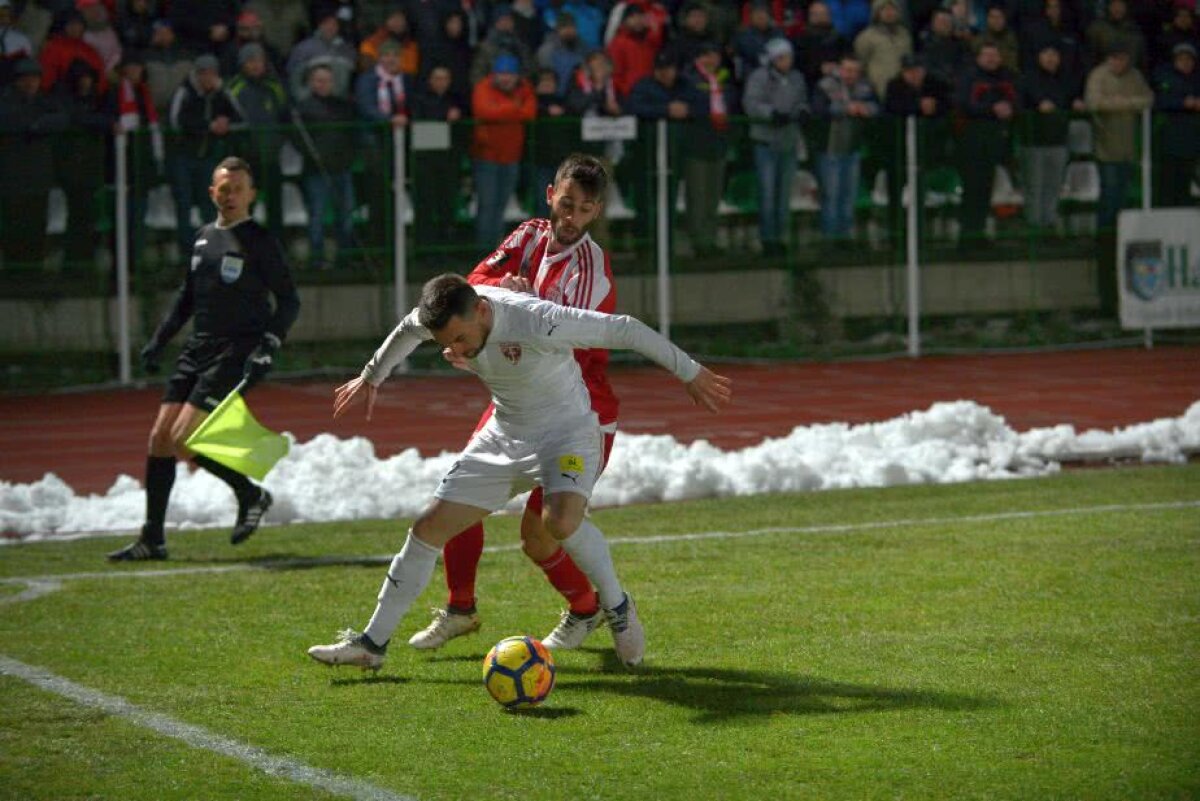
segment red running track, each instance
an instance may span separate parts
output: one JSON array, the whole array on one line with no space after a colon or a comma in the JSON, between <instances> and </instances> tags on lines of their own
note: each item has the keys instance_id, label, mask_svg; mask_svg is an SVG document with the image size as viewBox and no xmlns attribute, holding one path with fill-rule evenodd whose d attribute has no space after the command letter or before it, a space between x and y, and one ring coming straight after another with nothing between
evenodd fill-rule
<instances>
[{"instance_id":1,"label":"red running track","mask_svg":"<svg viewBox=\"0 0 1200 801\"><path fill-rule=\"evenodd\" d=\"M621 431L671 435L684 442L704 438L726 448L739 448L788 433L796 425L841 421L853 423L883 420L942 401L969 399L990 407L1018 430L1068 423L1079 429L1108 429L1181 414L1200 397L1200 347L1161 347L1153 350L1123 349L1027 354L959 356L863 362L724 365L717 370L734 378L735 405L719 418L695 410L674 378L654 368L613 368L612 381L622 401ZM146 440L161 390L159 388L0 398L0 480L27 483L53 472L80 492L104 492L121 472L142 478ZM395 378L385 386L370 425L358 413L340 421L331 420L332 382L276 383L255 390L248 399L260 420L269 427L292 432L302 441L327 431L340 437L367 436L381 457L415 446L424 454L460 449L487 401L483 386L467 375Z\"/></svg>"}]
</instances>

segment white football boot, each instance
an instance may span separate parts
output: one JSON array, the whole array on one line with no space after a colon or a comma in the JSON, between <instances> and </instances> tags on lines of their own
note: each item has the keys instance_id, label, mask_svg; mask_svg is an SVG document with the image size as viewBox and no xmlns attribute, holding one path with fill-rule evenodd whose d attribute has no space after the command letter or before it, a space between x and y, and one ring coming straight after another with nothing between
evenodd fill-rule
<instances>
[{"instance_id":1,"label":"white football boot","mask_svg":"<svg viewBox=\"0 0 1200 801\"><path fill-rule=\"evenodd\" d=\"M380 648L355 631L348 629L339 633L339 640L333 644L312 646L306 653L315 660L329 666L351 665L377 671L382 667L386 654L386 647Z\"/></svg>"},{"instance_id":2,"label":"white football boot","mask_svg":"<svg viewBox=\"0 0 1200 801\"><path fill-rule=\"evenodd\" d=\"M604 624L604 614L599 609L590 616L579 616L569 610L564 611L558 624L542 641L543 645L552 650L569 650L578 648L590 634Z\"/></svg>"},{"instance_id":3,"label":"white football boot","mask_svg":"<svg viewBox=\"0 0 1200 801\"><path fill-rule=\"evenodd\" d=\"M631 667L638 665L642 661L645 647L645 634L637 613L636 605L627 592L624 601L615 609L605 609L604 613L611 630L617 655L626 666Z\"/></svg>"},{"instance_id":4,"label":"white football boot","mask_svg":"<svg viewBox=\"0 0 1200 801\"><path fill-rule=\"evenodd\" d=\"M413 635L408 642L413 648L421 650L431 650L438 649L451 639L478 631L482 626L477 614L458 614L445 609L434 608L433 612L434 616L429 626Z\"/></svg>"}]
</instances>

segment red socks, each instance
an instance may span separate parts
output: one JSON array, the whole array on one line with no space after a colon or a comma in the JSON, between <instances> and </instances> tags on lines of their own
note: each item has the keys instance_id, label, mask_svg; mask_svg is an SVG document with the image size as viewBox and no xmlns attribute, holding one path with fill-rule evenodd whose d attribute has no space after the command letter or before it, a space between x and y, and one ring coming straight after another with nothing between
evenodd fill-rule
<instances>
[{"instance_id":1,"label":"red socks","mask_svg":"<svg viewBox=\"0 0 1200 801\"><path fill-rule=\"evenodd\" d=\"M457 611L473 611L476 603L475 590L475 579L484 544L484 528L481 522L454 536L442 549L446 580L449 591L448 606ZM538 564L551 584L567 599L571 612L581 616L589 616L598 610L598 598L587 577L560 547L550 558Z\"/></svg>"},{"instance_id":2,"label":"red socks","mask_svg":"<svg viewBox=\"0 0 1200 801\"><path fill-rule=\"evenodd\" d=\"M570 611L578 616L589 616L596 613L599 607L597 595L587 577L578 567L566 552L560 547L552 556L538 564L550 582L568 601Z\"/></svg>"},{"instance_id":3,"label":"red socks","mask_svg":"<svg viewBox=\"0 0 1200 801\"><path fill-rule=\"evenodd\" d=\"M474 610L476 600L475 595L475 582L478 564L481 558L484 545L484 528L481 522L466 529L448 541L443 549L443 558L447 585L449 590L448 606L461 611Z\"/></svg>"}]
</instances>

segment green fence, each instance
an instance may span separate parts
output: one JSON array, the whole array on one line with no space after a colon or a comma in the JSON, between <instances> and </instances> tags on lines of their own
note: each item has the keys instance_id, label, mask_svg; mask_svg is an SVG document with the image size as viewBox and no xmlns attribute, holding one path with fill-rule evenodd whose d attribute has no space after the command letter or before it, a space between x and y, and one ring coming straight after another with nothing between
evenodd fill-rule
<instances>
[{"instance_id":1,"label":"green fence","mask_svg":"<svg viewBox=\"0 0 1200 801\"><path fill-rule=\"evenodd\" d=\"M752 120L737 117L718 133L707 122L639 122L633 139L589 141L578 119L546 118L529 123L513 196L505 203L501 231L545 212L543 192L560 158L578 149L607 159L615 182L593 236L611 253L621 309L658 324L664 270L672 337L696 352L723 357L816 358L911 352L917 330L922 353L1126 341L1115 320L1114 234L1097 226L1104 169L1093 157L1094 125L1085 114L1067 119L1067 144L1048 156L1038 116L1025 114L1008 124L984 127L954 118L915 120L911 132L901 118L866 119L854 134L857 180L848 192L851 226L839 232L831 225L829 188L846 165L829 152L827 126L811 120L802 128L779 244L762 247L759 143ZM413 125L397 138L388 125L289 125L217 136L133 135L127 143L129 239L128 335L133 351L147 338L183 273L194 227L213 217L206 190L213 165L224 155L242 155L254 166L260 193L254 215L284 241L305 305L284 359L284 372L354 369L369 346L392 326L399 302L394 278L401 273L410 292L435 273L468 270L496 244L478 239L472 122ZM25 197L24 210L44 209L45 231L7 214L0 222L4 314L0 318L8 390L118 381L121 320L115 254L114 146L111 138L71 133L52 139L53 171ZM1139 158L1130 164L1123 204L1140 207L1151 177L1143 174L1146 151L1137 125ZM910 316L911 262L919 265L916 326ZM1032 213L1032 198L1048 194L1051 217ZM352 195L345 227L339 199ZM322 236L313 237L312 216L320 216ZM313 199L329 195L319 212Z\"/></svg>"}]
</instances>

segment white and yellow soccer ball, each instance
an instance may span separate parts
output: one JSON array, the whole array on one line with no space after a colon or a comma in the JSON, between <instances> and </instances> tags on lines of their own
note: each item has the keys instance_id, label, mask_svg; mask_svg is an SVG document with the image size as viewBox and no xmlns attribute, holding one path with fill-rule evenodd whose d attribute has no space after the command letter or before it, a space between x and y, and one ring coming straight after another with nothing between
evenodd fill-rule
<instances>
[{"instance_id":1,"label":"white and yellow soccer ball","mask_svg":"<svg viewBox=\"0 0 1200 801\"><path fill-rule=\"evenodd\" d=\"M514 636L503 639L490 650L483 662L483 684L493 699L506 708L512 709L535 706L545 700L552 690L555 682L555 667L552 655L539 640L528 636Z\"/></svg>"}]
</instances>

